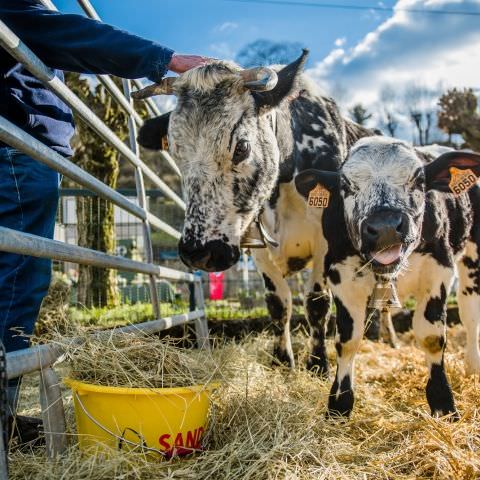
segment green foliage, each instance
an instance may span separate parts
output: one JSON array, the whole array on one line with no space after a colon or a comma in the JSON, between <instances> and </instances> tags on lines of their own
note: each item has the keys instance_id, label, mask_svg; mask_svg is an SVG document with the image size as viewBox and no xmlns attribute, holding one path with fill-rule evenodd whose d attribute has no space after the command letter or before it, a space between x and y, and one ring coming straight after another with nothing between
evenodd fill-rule
<instances>
[{"instance_id":1,"label":"green foliage","mask_svg":"<svg viewBox=\"0 0 480 480\"><path fill-rule=\"evenodd\" d=\"M440 97L439 101L438 126L448 134L461 134L469 147L480 152L480 115L478 111L478 100L472 89L457 90L453 88Z\"/></svg>"}]
</instances>

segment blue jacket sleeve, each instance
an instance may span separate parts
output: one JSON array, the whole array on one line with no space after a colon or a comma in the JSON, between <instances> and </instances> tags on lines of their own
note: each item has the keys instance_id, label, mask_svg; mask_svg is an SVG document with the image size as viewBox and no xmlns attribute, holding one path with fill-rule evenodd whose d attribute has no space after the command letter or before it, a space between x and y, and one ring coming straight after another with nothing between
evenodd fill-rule
<instances>
[{"instance_id":1,"label":"blue jacket sleeve","mask_svg":"<svg viewBox=\"0 0 480 480\"><path fill-rule=\"evenodd\" d=\"M82 73L109 74L125 78L139 78L146 77L152 81L159 81L165 74L173 54L172 50L152 41L147 40L114 27L80 15L59 13L48 10L36 0L0 0L0 17L23 42L45 63L52 68Z\"/></svg>"}]
</instances>

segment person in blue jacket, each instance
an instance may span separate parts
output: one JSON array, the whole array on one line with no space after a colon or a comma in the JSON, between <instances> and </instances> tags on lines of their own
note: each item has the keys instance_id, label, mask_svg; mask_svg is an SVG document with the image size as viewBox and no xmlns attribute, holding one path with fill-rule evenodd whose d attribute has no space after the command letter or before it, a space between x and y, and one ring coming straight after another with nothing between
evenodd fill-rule
<instances>
[{"instance_id":1,"label":"person in blue jacket","mask_svg":"<svg viewBox=\"0 0 480 480\"><path fill-rule=\"evenodd\" d=\"M207 58L194 55L178 55L168 48L98 21L74 14L63 14L46 9L38 0L0 0L0 19L48 66L55 70L55 74L63 80L63 70L89 74L110 74L129 79L145 77L154 82L159 82L168 70L179 73L205 63ZM56 212L59 195L59 174L24 154L0 142L0 226L53 239ZM72 111L26 69L0 47L0 114L66 158L72 154L70 143L74 130ZM32 334L42 301L47 292L51 277L51 260L0 252L0 338L9 352L28 347L28 335ZM38 424L32 420L16 417L16 431L22 442L36 436ZM11 417L15 414L18 395L18 379L9 383L8 389Z\"/></svg>"}]
</instances>

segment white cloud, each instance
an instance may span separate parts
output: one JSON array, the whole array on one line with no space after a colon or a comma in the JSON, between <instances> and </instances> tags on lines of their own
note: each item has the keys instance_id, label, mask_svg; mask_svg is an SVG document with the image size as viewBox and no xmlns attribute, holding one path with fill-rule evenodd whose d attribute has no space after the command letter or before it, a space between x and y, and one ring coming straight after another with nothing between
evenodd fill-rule
<instances>
[{"instance_id":1,"label":"white cloud","mask_svg":"<svg viewBox=\"0 0 480 480\"><path fill-rule=\"evenodd\" d=\"M413 81L432 87L442 82L445 86L478 87L480 83L480 18L476 16L425 14L404 11L405 9L458 10L480 13L480 0L399 0L395 6L394 14L373 31L369 33L354 47L346 49L341 41L323 60L308 72L326 88L331 90L340 84L348 90L348 98L351 103L360 101L367 104L374 102L377 98L383 84L389 83L400 89Z\"/></svg>"},{"instance_id":2,"label":"white cloud","mask_svg":"<svg viewBox=\"0 0 480 480\"><path fill-rule=\"evenodd\" d=\"M339 37L341 38L337 38L334 43L336 47L342 47L346 42L346 37Z\"/></svg>"},{"instance_id":3,"label":"white cloud","mask_svg":"<svg viewBox=\"0 0 480 480\"><path fill-rule=\"evenodd\" d=\"M215 32L226 33L237 29L239 25L237 23L229 21L228 21L216 26L214 29Z\"/></svg>"}]
</instances>

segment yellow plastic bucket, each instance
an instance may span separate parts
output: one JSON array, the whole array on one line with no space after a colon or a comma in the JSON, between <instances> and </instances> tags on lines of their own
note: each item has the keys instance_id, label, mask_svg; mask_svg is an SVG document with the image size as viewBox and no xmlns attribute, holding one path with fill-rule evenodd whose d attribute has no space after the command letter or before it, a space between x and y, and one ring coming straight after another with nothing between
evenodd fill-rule
<instances>
[{"instance_id":1,"label":"yellow plastic bucket","mask_svg":"<svg viewBox=\"0 0 480 480\"><path fill-rule=\"evenodd\" d=\"M219 385L215 384L204 386L200 385L183 388L159 388L155 389L143 388L107 387L82 382L67 378L63 381L72 389L79 445L83 451L96 450L105 446L109 449L128 449L137 448L145 451L158 453L169 458L176 455L183 455L202 450L202 437L206 429L211 393Z\"/></svg>"}]
</instances>

